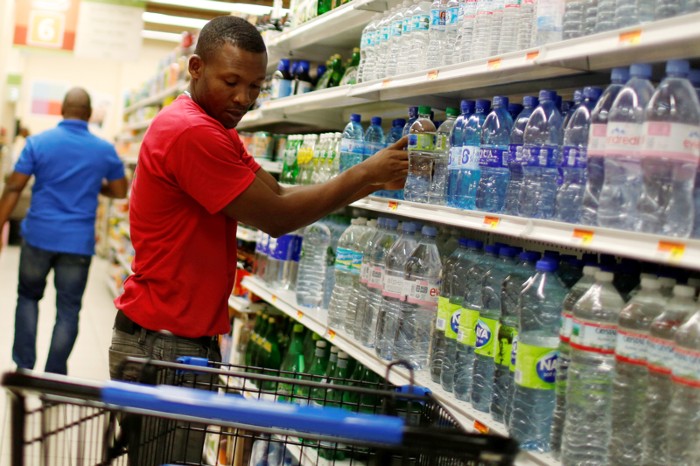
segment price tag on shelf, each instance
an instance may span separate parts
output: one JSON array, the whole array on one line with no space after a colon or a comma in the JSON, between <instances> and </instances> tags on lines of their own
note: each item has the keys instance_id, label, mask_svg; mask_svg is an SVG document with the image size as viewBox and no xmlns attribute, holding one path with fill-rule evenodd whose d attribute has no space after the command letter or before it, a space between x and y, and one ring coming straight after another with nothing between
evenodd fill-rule
<instances>
[{"instance_id":1,"label":"price tag on shelf","mask_svg":"<svg viewBox=\"0 0 700 466\"><path fill-rule=\"evenodd\" d=\"M642 34L642 30L629 31L628 32L620 33L618 43L625 45L638 45L641 41Z\"/></svg>"},{"instance_id":2,"label":"price tag on shelf","mask_svg":"<svg viewBox=\"0 0 700 466\"><path fill-rule=\"evenodd\" d=\"M428 79L426 80L434 80L438 78L439 74L439 70L430 70L427 74L426 78Z\"/></svg>"},{"instance_id":3,"label":"price tag on shelf","mask_svg":"<svg viewBox=\"0 0 700 466\"><path fill-rule=\"evenodd\" d=\"M327 338L329 341L333 341L335 339L336 333L335 331L329 328L327 330Z\"/></svg>"},{"instance_id":4,"label":"price tag on shelf","mask_svg":"<svg viewBox=\"0 0 700 466\"><path fill-rule=\"evenodd\" d=\"M304 316L303 312L299 311L297 311L297 320L301 321Z\"/></svg>"},{"instance_id":5,"label":"price tag on shelf","mask_svg":"<svg viewBox=\"0 0 700 466\"><path fill-rule=\"evenodd\" d=\"M273 294L272 296L271 294L271 303L274 304L275 304L277 300L277 296Z\"/></svg>"},{"instance_id":6,"label":"price tag on shelf","mask_svg":"<svg viewBox=\"0 0 700 466\"><path fill-rule=\"evenodd\" d=\"M388 204L388 208L393 211L395 211L398 209L399 203L396 201L389 201Z\"/></svg>"},{"instance_id":7,"label":"price tag on shelf","mask_svg":"<svg viewBox=\"0 0 700 466\"><path fill-rule=\"evenodd\" d=\"M499 226L500 222L500 218L495 216L484 216L483 224L492 228L496 228Z\"/></svg>"},{"instance_id":8,"label":"price tag on shelf","mask_svg":"<svg viewBox=\"0 0 700 466\"><path fill-rule=\"evenodd\" d=\"M391 84L392 80L390 79L386 79L382 81L382 87L387 87Z\"/></svg>"},{"instance_id":9,"label":"price tag on shelf","mask_svg":"<svg viewBox=\"0 0 700 466\"><path fill-rule=\"evenodd\" d=\"M490 430L489 427L477 420L475 420L473 426L476 431L483 434L488 434Z\"/></svg>"},{"instance_id":10,"label":"price tag on shelf","mask_svg":"<svg viewBox=\"0 0 700 466\"><path fill-rule=\"evenodd\" d=\"M667 241L659 241L657 249L657 254L668 260L673 261L677 261L681 259L685 251L685 244L677 242Z\"/></svg>"},{"instance_id":11,"label":"price tag on shelf","mask_svg":"<svg viewBox=\"0 0 700 466\"><path fill-rule=\"evenodd\" d=\"M490 70L496 70L501 68L502 60L499 58L495 59L492 59L487 62L487 69Z\"/></svg>"},{"instance_id":12,"label":"price tag on shelf","mask_svg":"<svg viewBox=\"0 0 700 466\"><path fill-rule=\"evenodd\" d=\"M593 239L594 235L594 231L581 229L574 229L572 234L572 238L577 244L587 245L591 243Z\"/></svg>"},{"instance_id":13,"label":"price tag on shelf","mask_svg":"<svg viewBox=\"0 0 700 466\"><path fill-rule=\"evenodd\" d=\"M532 61L538 58L540 53L539 49L534 51L528 52L525 57L526 61Z\"/></svg>"}]
</instances>

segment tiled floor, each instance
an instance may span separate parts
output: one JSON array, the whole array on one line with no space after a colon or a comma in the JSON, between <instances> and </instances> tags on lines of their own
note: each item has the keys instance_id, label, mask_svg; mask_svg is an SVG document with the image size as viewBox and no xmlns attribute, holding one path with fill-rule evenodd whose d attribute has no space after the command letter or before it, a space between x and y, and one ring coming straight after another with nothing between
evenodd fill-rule
<instances>
[{"instance_id":1,"label":"tiled floor","mask_svg":"<svg viewBox=\"0 0 700 466\"><path fill-rule=\"evenodd\" d=\"M94 256L80 316L80 328L78 338L68 364L69 375L87 379L105 380L109 379L108 362L108 349L111 338L111 330L115 312L111 295L105 283L109 262ZM11 352L14 335L14 318L19 257L19 247L11 246L0 251L0 372L10 371L14 369ZM55 315L55 292L50 275L44 297L40 304L40 316L37 343L37 352L38 360L35 369L42 370L44 366ZM9 414L7 407L5 393L0 393L0 466L9 466L10 449L9 436Z\"/></svg>"}]
</instances>

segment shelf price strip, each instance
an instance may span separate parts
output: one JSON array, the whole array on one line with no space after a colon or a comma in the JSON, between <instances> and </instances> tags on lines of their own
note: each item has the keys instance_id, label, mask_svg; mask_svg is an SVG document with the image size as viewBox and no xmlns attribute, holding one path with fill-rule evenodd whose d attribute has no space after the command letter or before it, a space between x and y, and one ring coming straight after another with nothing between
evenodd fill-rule
<instances>
[{"instance_id":1,"label":"shelf price strip","mask_svg":"<svg viewBox=\"0 0 700 466\"><path fill-rule=\"evenodd\" d=\"M492 228L496 228L499 226L500 222L500 218L495 216L485 216L483 222L483 224Z\"/></svg>"},{"instance_id":2,"label":"shelf price strip","mask_svg":"<svg viewBox=\"0 0 700 466\"><path fill-rule=\"evenodd\" d=\"M398 209L399 203L396 201L389 201L388 204L388 208L393 211L395 211Z\"/></svg>"},{"instance_id":3,"label":"shelf price strip","mask_svg":"<svg viewBox=\"0 0 700 466\"><path fill-rule=\"evenodd\" d=\"M501 68L502 60L499 58L495 59L492 59L487 62L487 69L490 70L497 70Z\"/></svg>"},{"instance_id":4,"label":"shelf price strip","mask_svg":"<svg viewBox=\"0 0 700 466\"><path fill-rule=\"evenodd\" d=\"M673 261L676 261L681 259L685 251L685 244L681 243L662 240L658 242L657 252L661 255Z\"/></svg>"},{"instance_id":5,"label":"shelf price strip","mask_svg":"<svg viewBox=\"0 0 700 466\"><path fill-rule=\"evenodd\" d=\"M574 229L572 234L572 238L577 242L584 245L587 245L591 243L594 237L594 232L590 230Z\"/></svg>"},{"instance_id":6,"label":"shelf price strip","mask_svg":"<svg viewBox=\"0 0 700 466\"><path fill-rule=\"evenodd\" d=\"M635 30L627 32L620 33L618 41L620 44L627 45L637 45L641 43L642 31L640 30Z\"/></svg>"},{"instance_id":7,"label":"shelf price strip","mask_svg":"<svg viewBox=\"0 0 700 466\"><path fill-rule=\"evenodd\" d=\"M426 80L435 80L438 78L439 74L439 70L430 70L427 74L426 78L428 79Z\"/></svg>"}]
</instances>

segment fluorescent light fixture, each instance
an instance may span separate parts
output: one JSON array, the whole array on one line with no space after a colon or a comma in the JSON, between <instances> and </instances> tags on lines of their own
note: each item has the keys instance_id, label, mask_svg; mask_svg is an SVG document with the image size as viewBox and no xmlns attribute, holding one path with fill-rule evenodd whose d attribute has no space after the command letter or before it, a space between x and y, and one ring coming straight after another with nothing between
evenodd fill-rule
<instances>
[{"instance_id":1,"label":"fluorescent light fixture","mask_svg":"<svg viewBox=\"0 0 700 466\"><path fill-rule=\"evenodd\" d=\"M144 23L160 24L190 28L200 29L209 21L201 19L182 17L149 12L145 12L141 15Z\"/></svg>"},{"instance_id":2,"label":"fluorescent light fixture","mask_svg":"<svg viewBox=\"0 0 700 466\"><path fill-rule=\"evenodd\" d=\"M141 36L145 39L156 40L168 42L180 43L182 39L182 34L164 32L160 31L142 30Z\"/></svg>"},{"instance_id":3,"label":"fluorescent light fixture","mask_svg":"<svg viewBox=\"0 0 700 466\"><path fill-rule=\"evenodd\" d=\"M154 4L178 6L178 7L212 11L215 12L227 13L236 12L254 15L262 15L270 13L273 7L269 6L241 3L232 3L210 0L148 0L148 2ZM282 13L285 13L289 10L281 9Z\"/></svg>"}]
</instances>

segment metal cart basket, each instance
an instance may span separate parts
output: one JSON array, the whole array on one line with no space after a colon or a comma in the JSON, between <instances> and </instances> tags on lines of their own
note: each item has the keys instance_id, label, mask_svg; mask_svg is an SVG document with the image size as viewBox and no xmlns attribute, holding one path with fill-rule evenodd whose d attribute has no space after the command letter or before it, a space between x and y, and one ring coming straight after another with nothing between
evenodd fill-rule
<instances>
[{"instance_id":1,"label":"metal cart basket","mask_svg":"<svg viewBox=\"0 0 700 466\"><path fill-rule=\"evenodd\" d=\"M126 363L148 383L107 382L101 383L62 376L21 371L4 374L2 384L10 392L12 432L12 466L31 465L120 465L143 466L168 464L284 466L291 465L511 465L518 451L516 441L498 436L466 433L449 414L429 394L416 387L398 387L347 380L327 379L319 381L309 374L294 373L208 362L197 358L181 358L178 363L129 358Z\"/></svg>"}]
</instances>

